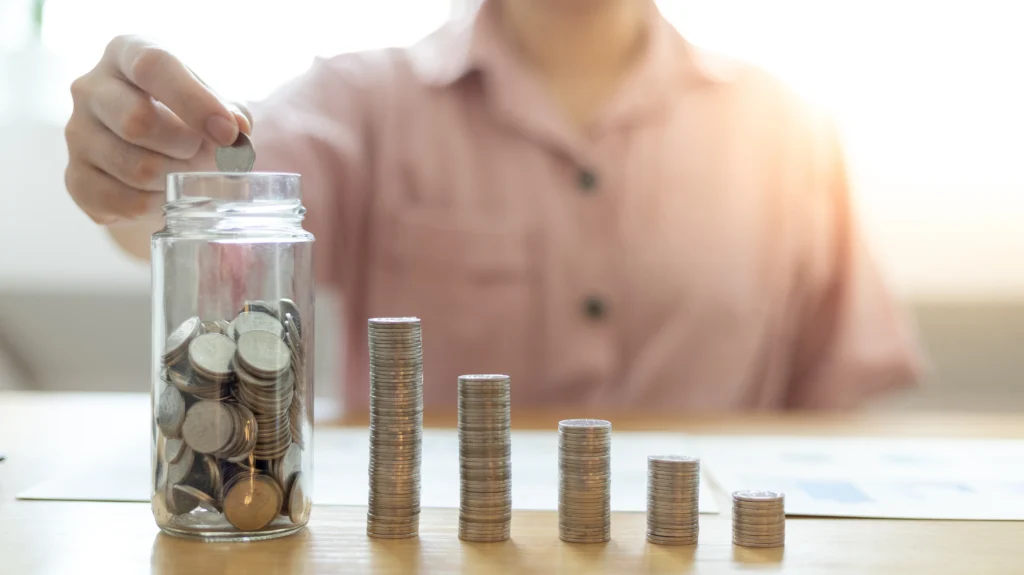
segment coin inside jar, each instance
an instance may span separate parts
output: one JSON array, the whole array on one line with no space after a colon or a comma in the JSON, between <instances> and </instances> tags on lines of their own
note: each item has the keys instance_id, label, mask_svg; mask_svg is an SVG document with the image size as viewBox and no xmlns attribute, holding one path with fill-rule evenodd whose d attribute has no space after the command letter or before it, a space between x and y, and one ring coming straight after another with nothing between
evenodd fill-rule
<instances>
[{"instance_id":1,"label":"coin inside jar","mask_svg":"<svg viewBox=\"0 0 1024 575\"><path fill-rule=\"evenodd\" d=\"M228 407L221 402L204 400L198 402L191 407L186 414L184 423L182 427L182 434L185 441L192 449L199 453L210 454L216 453L224 449L233 439L235 432L233 415Z\"/></svg>"},{"instance_id":2,"label":"coin inside jar","mask_svg":"<svg viewBox=\"0 0 1024 575\"><path fill-rule=\"evenodd\" d=\"M184 442L181 438L170 438L165 442L164 451L164 456L168 464L177 463L185 453L186 446Z\"/></svg>"},{"instance_id":3,"label":"coin inside jar","mask_svg":"<svg viewBox=\"0 0 1024 575\"><path fill-rule=\"evenodd\" d=\"M181 357L190 341L199 333L201 325L199 317L190 317L170 333L166 341L163 359L165 363L171 364Z\"/></svg>"},{"instance_id":4,"label":"coin inside jar","mask_svg":"<svg viewBox=\"0 0 1024 575\"><path fill-rule=\"evenodd\" d=\"M238 335L237 354L244 367L258 376L274 377L286 371L291 366L291 352L279 334L262 330L251 330Z\"/></svg>"},{"instance_id":5,"label":"coin inside jar","mask_svg":"<svg viewBox=\"0 0 1024 575\"><path fill-rule=\"evenodd\" d=\"M273 472L280 484L286 488L290 485L293 480L295 475L299 473L301 469L302 450L299 446L293 443L288 448L284 455L279 459L273 461Z\"/></svg>"},{"instance_id":6,"label":"coin inside jar","mask_svg":"<svg viewBox=\"0 0 1024 575\"><path fill-rule=\"evenodd\" d=\"M175 438L180 436L185 414L185 402L180 392L174 386L167 386L161 393L157 410L157 414L156 423L165 436Z\"/></svg>"},{"instance_id":7,"label":"coin inside jar","mask_svg":"<svg viewBox=\"0 0 1024 575\"><path fill-rule=\"evenodd\" d=\"M206 376L216 379L227 378L232 375L231 362L236 350L235 343L227 336L216 333L209 333L197 337L189 344L189 357L192 367Z\"/></svg>"},{"instance_id":8,"label":"coin inside jar","mask_svg":"<svg viewBox=\"0 0 1024 575\"><path fill-rule=\"evenodd\" d=\"M167 471L167 482L172 485L184 481L190 474L195 461L195 455L192 449L186 445L182 454L176 462L169 463Z\"/></svg>"},{"instance_id":9,"label":"coin inside jar","mask_svg":"<svg viewBox=\"0 0 1024 575\"><path fill-rule=\"evenodd\" d=\"M280 489L273 480L264 475L252 475L245 481L236 481L225 495L223 508L227 519L238 529L246 531L255 531L263 528L279 513L283 502L283 496Z\"/></svg>"},{"instance_id":10,"label":"coin inside jar","mask_svg":"<svg viewBox=\"0 0 1024 575\"><path fill-rule=\"evenodd\" d=\"M175 493L174 497L177 501L176 506L179 508L186 507L190 510L200 507L208 511L219 512L220 510L215 499L210 495L192 486L179 484L172 487Z\"/></svg>"},{"instance_id":11,"label":"coin inside jar","mask_svg":"<svg viewBox=\"0 0 1024 575\"><path fill-rule=\"evenodd\" d=\"M296 473L289 490L288 503L288 509L289 517L293 523L297 524L303 521L307 513L307 504L304 486L304 478L302 473Z\"/></svg>"},{"instance_id":12,"label":"coin inside jar","mask_svg":"<svg viewBox=\"0 0 1024 575\"><path fill-rule=\"evenodd\" d=\"M281 298L279 302L280 315L283 321L287 319L294 324L298 331L301 332L301 323L299 311L297 304L293 300L286 298Z\"/></svg>"},{"instance_id":13,"label":"coin inside jar","mask_svg":"<svg viewBox=\"0 0 1024 575\"><path fill-rule=\"evenodd\" d=\"M231 322L229 330L234 336L236 340L244 333L254 330L270 331L280 338L283 333L283 327L280 321L272 315L256 311L250 312L242 312Z\"/></svg>"}]
</instances>

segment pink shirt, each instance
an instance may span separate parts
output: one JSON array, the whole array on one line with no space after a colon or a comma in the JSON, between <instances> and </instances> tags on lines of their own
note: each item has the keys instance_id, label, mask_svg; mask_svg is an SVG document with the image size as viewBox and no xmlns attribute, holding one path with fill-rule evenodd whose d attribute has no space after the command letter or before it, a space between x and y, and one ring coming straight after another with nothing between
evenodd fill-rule
<instances>
[{"instance_id":1,"label":"pink shirt","mask_svg":"<svg viewBox=\"0 0 1024 575\"><path fill-rule=\"evenodd\" d=\"M346 338L344 398L349 409L368 404L367 318L413 315L423 318L426 406L455 408L457 375L469 373L508 373L516 406L570 404L630 409L715 410L853 406L870 393L913 382L919 362L915 342L864 248L851 208L840 148L832 126L768 75L737 63L712 59L687 43L653 8L648 52L587 133L572 130L503 40L492 1L473 20L453 21L412 48L382 50L317 60L308 72L254 107L259 170L294 171L303 174L308 227L316 236L317 279L341 290Z\"/></svg>"}]
</instances>

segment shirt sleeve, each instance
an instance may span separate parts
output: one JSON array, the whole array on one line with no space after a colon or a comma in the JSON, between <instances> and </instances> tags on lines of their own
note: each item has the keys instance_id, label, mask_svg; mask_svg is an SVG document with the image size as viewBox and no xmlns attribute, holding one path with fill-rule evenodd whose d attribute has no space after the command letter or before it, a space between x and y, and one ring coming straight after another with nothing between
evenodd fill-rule
<instances>
[{"instance_id":1,"label":"shirt sleeve","mask_svg":"<svg viewBox=\"0 0 1024 575\"><path fill-rule=\"evenodd\" d=\"M823 122L810 139L812 181L810 198L805 198L808 236L798 282L801 286L794 370L786 400L787 407L799 409L842 409L856 407L872 396L887 391L914 385L922 375L924 360L911 322L888 288L864 241L851 202L848 179L837 134L831 122Z\"/></svg>"},{"instance_id":2,"label":"shirt sleeve","mask_svg":"<svg viewBox=\"0 0 1024 575\"><path fill-rule=\"evenodd\" d=\"M279 88L264 100L249 105L254 118L253 139L257 154L255 170L299 173L302 178L303 200L306 211L304 227L315 236L314 263L318 283L339 287L356 259L354 255L366 219L362 217L367 199L366 165L368 122L366 105L368 76L361 54L349 54L326 59L317 57L308 71Z\"/></svg>"}]
</instances>

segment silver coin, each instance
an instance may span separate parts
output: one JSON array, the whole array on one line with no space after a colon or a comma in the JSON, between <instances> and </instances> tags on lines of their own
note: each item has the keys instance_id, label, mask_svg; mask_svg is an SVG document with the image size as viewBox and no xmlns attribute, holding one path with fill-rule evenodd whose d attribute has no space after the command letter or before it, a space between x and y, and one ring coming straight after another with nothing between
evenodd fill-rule
<instances>
[{"instance_id":1,"label":"silver coin","mask_svg":"<svg viewBox=\"0 0 1024 575\"><path fill-rule=\"evenodd\" d=\"M220 508L215 499L210 495L194 487L187 485L178 484L173 486L175 500L180 504L180 508L186 508L190 510L200 507L208 511L215 512L220 512Z\"/></svg>"},{"instance_id":2,"label":"silver coin","mask_svg":"<svg viewBox=\"0 0 1024 575\"><path fill-rule=\"evenodd\" d=\"M258 330L269 331L275 334L279 338L283 336L284 329L280 321L272 315L256 311L251 312L242 312L231 322L229 330L233 333L236 340L243 333L254 330Z\"/></svg>"},{"instance_id":3,"label":"silver coin","mask_svg":"<svg viewBox=\"0 0 1024 575\"><path fill-rule=\"evenodd\" d=\"M189 345L189 359L193 367L208 376L228 378L233 374L232 365L232 359L236 350L235 343L227 336L215 333L197 336Z\"/></svg>"},{"instance_id":4,"label":"silver coin","mask_svg":"<svg viewBox=\"0 0 1024 575\"><path fill-rule=\"evenodd\" d=\"M266 301L258 300L248 301L244 302L242 308L238 313L251 312L258 312L267 314L277 318L279 314L279 310Z\"/></svg>"},{"instance_id":5,"label":"silver coin","mask_svg":"<svg viewBox=\"0 0 1024 575\"><path fill-rule=\"evenodd\" d=\"M196 403L188 409L182 429L182 434L187 444L196 452L206 454L212 454L220 452L231 442L235 433L233 416L229 408L223 403L203 400Z\"/></svg>"},{"instance_id":6,"label":"silver coin","mask_svg":"<svg viewBox=\"0 0 1024 575\"><path fill-rule=\"evenodd\" d=\"M784 499L783 494L772 491L760 490L743 490L732 493L733 501L739 501L757 503L766 502L764 503L779 501Z\"/></svg>"},{"instance_id":7,"label":"silver coin","mask_svg":"<svg viewBox=\"0 0 1024 575\"><path fill-rule=\"evenodd\" d=\"M164 349L164 361L168 362L184 353L188 344L199 332L201 325L200 317L190 317L170 333L166 341Z\"/></svg>"},{"instance_id":8,"label":"silver coin","mask_svg":"<svg viewBox=\"0 0 1024 575\"><path fill-rule=\"evenodd\" d=\"M170 438L165 442L164 451L164 456L167 463L170 464L177 463L185 453L187 447L182 439L178 438Z\"/></svg>"},{"instance_id":9,"label":"silver coin","mask_svg":"<svg viewBox=\"0 0 1024 575\"><path fill-rule=\"evenodd\" d=\"M294 476L300 472L302 467L302 450L297 444L291 444L288 448L285 454L278 462L276 466L277 478L282 485L289 485L294 478Z\"/></svg>"},{"instance_id":10,"label":"silver coin","mask_svg":"<svg viewBox=\"0 0 1024 575\"><path fill-rule=\"evenodd\" d=\"M305 482L301 472L297 472L290 485L288 499L288 509L289 517L293 523L298 524L305 520L308 515L308 502L305 493Z\"/></svg>"},{"instance_id":11,"label":"silver coin","mask_svg":"<svg viewBox=\"0 0 1024 575\"><path fill-rule=\"evenodd\" d=\"M250 172L254 166L255 158L255 150L251 140L245 133L239 132L238 137L232 145L224 147L218 147L215 153L215 160L218 170L225 172L231 172L235 173Z\"/></svg>"},{"instance_id":12,"label":"silver coin","mask_svg":"<svg viewBox=\"0 0 1024 575\"><path fill-rule=\"evenodd\" d=\"M290 316L290 320L296 327L297 331L301 333L301 318L298 306L294 301L288 298L281 298L278 303L279 308L282 320Z\"/></svg>"},{"instance_id":13,"label":"silver coin","mask_svg":"<svg viewBox=\"0 0 1024 575\"><path fill-rule=\"evenodd\" d=\"M174 386L167 386L160 395L157 411L156 424L165 436L171 438L176 438L180 436L185 416L185 402L180 392Z\"/></svg>"},{"instance_id":14,"label":"silver coin","mask_svg":"<svg viewBox=\"0 0 1024 575\"><path fill-rule=\"evenodd\" d=\"M696 534L689 537L666 537L655 534L649 533L647 535L647 541L653 544L672 546L688 546L697 544L698 540Z\"/></svg>"},{"instance_id":15,"label":"silver coin","mask_svg":"<svg viewBox=\"0 0 1024 575\"><path fill-rule=\"evenodd\" d=\"M182 454L177 461L169 464L166 478L168 483L173 485L184 481L190 474L195 462L195 455L192 449L186 445Z\"/></svg>"},{"instance_id":16,"label":"silver coin","mask_svg":"<svg viewBox=\"0 0 1024 575\"><path fill-rule=\"evenodd\" d=\"M412 326L418 326L421 320L419 318L410 316L411 317L392 317L370 318L367 323L374 328L382 329L393 326L401 327Z\"/></svg>"},{"instance_id":17,"label":"silver coin","mask_svg":"<svg viewBox=\"0 0 1024 575\"><path fill-rule=\"evenodd\" d=\"M673 469L680 467L697 466L700 462L699 457L672 454L670 455L656 455L648 456L648 461L649 467L657 467L662 466Z\"/></svg>"},{"instance_id":18,"label":"silver coin","mask_svg":"<svg viewBox=\"0 0 1024 575\"><path fill-rule=\"evenodd\" d=\"M582 433L600 430L611 430L611 423L605 420L591 419L569 419L560 421L558 425L559 431L568 432L578 432Z\"/></svg>"},{"instance_id":19,"label":"silver coin","mask_svg":"<svg viewBox=\"0 0 1024 575\"><path fill-rule=\"evenodd\" d=\"M733 539L742 541L745 543L782 543L785 539L785 533L769 534L750 534L733 532Z\"/></svg>"},{"instance_id":20,"label":"silver coin","mask_svg":"<svg viewBox=\"0 0 1024 575\"><path fill-rule=\"evenodd\" d=\"M198 505L198 501L193 497L181 490L175 489L176 485L168 485L165 489L164 495L166 499L166 505L169 512L174 515L183 515L191 512Z\"/></svg>"},{"instance_id":21,"label":"silver coin","mask_svg":"<svg viewBox=\"0 0 1024 575\"><path fill-rule=\"evenodd\" d=\"M216 321L208 320L202 322L201 327L201 334L212 333L216 333L225 334L220 330L220 325L215 322Z\"/></svg>"},{"instance_id":22,"label":"silver coin","mask_svg":"<svg viewBox=\"0 0 1024 575\"><path fill-rule=\"evenodd\" d=\"M757 543L750 541L745 541L741 539L732 538L732 542L734 545L738 545L742 547L761 547L765 548L772 547L780 547L785 546L785 541L772 542L764 543Z\"/></svg>"},{"instance_id":23,"label":"silver coin","mask_svg":"<svg viewBox=\"0 0 1024 575\"><path fill-rule=\"evenodd\" d=\"M239 358L247 369L254 372L258 375L274 375L284 373L291 365L291 358L290 351L280 336L269 331L257 330L250 330L238 335L237 352Z\"/></svg>"}]
</instances>

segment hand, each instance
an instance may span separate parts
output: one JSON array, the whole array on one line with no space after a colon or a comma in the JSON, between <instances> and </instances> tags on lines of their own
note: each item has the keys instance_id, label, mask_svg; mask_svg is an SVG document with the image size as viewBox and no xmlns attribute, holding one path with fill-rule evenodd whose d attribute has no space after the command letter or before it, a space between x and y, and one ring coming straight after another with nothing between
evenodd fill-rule
<instances>
[{"instance_id":1,"label":"hand","mask_svg":"<svg viewBox=\"0 0 1024 575\"><path fill-rule=\"evenodd\" d=\"M73 111L65 132L70 157L64 178L69 192L79 207L95 221L104 225L156 215L164 201L166 175L171 172L213 170L216 147L230 145L237 138L239 130L251 134L251 117L242 106L225 102L177 58L150 42L134 36L119 36L109 43L102 58L95 68L72 83Z\"/></svg>"}]
</instances>

